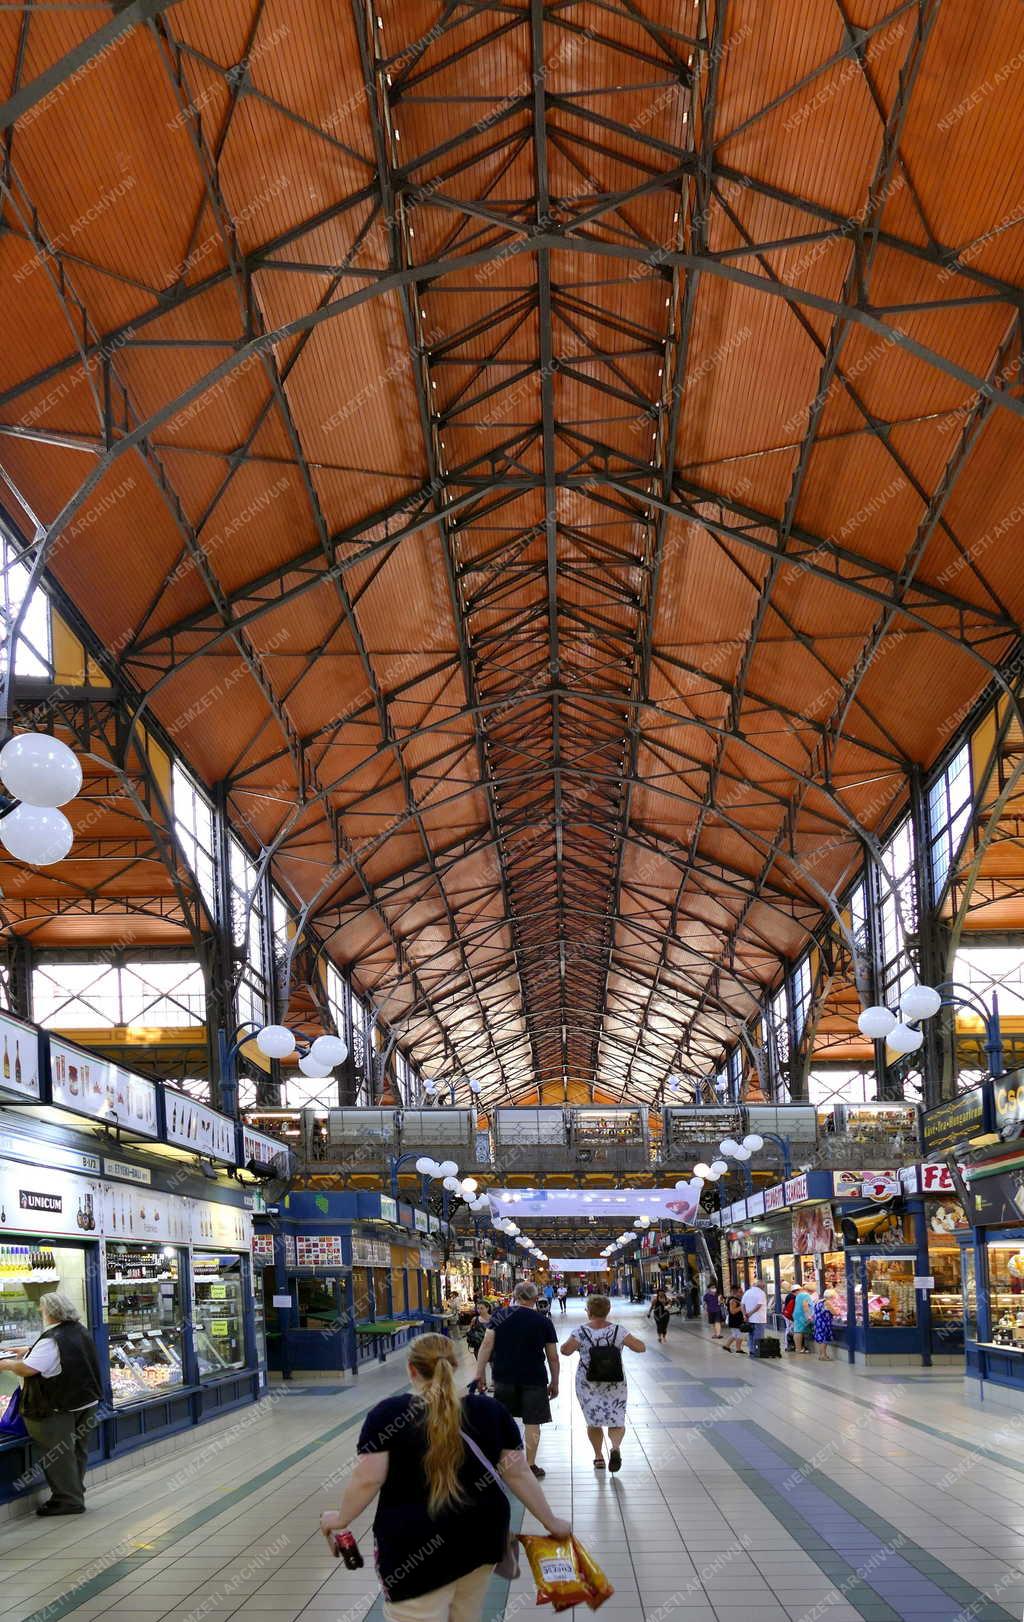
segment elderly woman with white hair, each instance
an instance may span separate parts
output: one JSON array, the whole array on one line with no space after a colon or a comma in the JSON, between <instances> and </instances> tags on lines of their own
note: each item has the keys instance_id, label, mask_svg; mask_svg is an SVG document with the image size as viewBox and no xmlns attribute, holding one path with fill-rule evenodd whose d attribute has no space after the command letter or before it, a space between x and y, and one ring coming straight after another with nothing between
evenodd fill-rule
<instances>
[{"instance_id":1,"label":"elderly woman with white hair","mask_svg":"<svg viewBox=\"0 0 1024 1622\"><path fill-rule=\"evenodd\" d=\"M85 1476L89 1438L96 1422L97 1409L102 1393L101 1375L94 1344L69 1296L52 1291L39 1297L43 1331L24 1355L0 1359L0 1370L23 1378L21 1412L30 1435L41 1452L40 1462L52 1495L35 1513L41 1517L84 1513Z\"/></svg>"}]
</instances>

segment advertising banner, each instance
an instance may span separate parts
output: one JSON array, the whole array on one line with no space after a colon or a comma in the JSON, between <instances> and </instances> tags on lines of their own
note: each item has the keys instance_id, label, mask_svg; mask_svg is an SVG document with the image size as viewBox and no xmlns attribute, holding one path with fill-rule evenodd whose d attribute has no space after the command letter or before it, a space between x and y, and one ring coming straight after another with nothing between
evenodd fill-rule
<instances>
[{"instance_id":1,"label":"advertising banner","mask_svg":"<svg viewBox=\"0 0 1024 1622\"><path fill-rule=\"evenodd\" d=\"M813 1255L838 1249L833 1223L831 1207L826 1204L798 1208L792 1215L793 1251L795 1255Z\"/></svg>"},{"instance_id":2,"label":"advertising banner","mask_svg":"<svg viewBox=\"0 0 1024 1622\"><path fill-rule=\"evenodd\" d=\"M41 1088L38 1055L39 1042L37 1031L4 1014L0 1019L0 1090L36 1099L41 1097Z\"/></svg>"},{"instance_id":3,"label":"advertising banner","mask_svg":"<svg viewBox=\"0 0 1024 1622\"><path fill-rule=\"evenodd\" d=\"M86 1052L51 1036L50 1043L52 1102L84 1116L116 1124L126 1130L151 1138L158 1137L155 1083L125 1070L98 1055Z\"/></svg>"},{"instance_id":4,"label":"advertising banner","mask_svg":"<svg viewBox=\"0 0 1024 1622\"><path fill-rule=\"evenodd\" d=\"M969 1184L969 1190L974 1207L972 1214L975 1226L1018 1226L1024 1218L1024 1167L1017 1167L1009 1171L973 1180Z\"/></svg>"},{"instance_id":5,"label":"advertising banner","mask_svg":"<svg viewBox=\"0 0 1024 1622\"><path fill-rule=\"evenodd\" d=\"M892 1168L878 1171L849 1169L833 1172L833 1192L836 1199L870 1199L882 1201L899 1195L902 1190L899 1169Z\"/></svg>"},{"instance_id":6,"label":"advertising banner","mask_svg":"<svg viewBox=\"0 0 1024 1622\"><path fill-rule=\"evenodd\" d=\"M586 1190L556 1189L490 1190L489 1194L494 1214L509 1217L516 1221L521 1217L613 1217L626 1222L644 1214L653 1220L692 1221L697 1209L697 1201L689 1189L662 1188L656 1189Z\"/></svg>"},{"instance_id":7,"label":"advertising banner","mask_svg":"<svg viewBox=\"0 0 1024 1622\"><path fill-rule=\"evenodd\" d=\"M165 1096L166 1136L168 1141L206 1156L224 1161L232 1165L236 1164L236 1126L233 1120L179 1092L166 1087Z\"/></svg>"},{"instance_id":8,"label":"advertising banner","mask_svg":"<svg viewBox=\"0 0 1024 1622\"><path fill-rule=\"evenodd\" d=\"M983 1132L985 1128L984 1111L985 1089L979 1086L922 1113L920 1119L921 1145L923 1155L930 1156L951 1148Z\"/></svg>"},{"instance_id":9,"label":"advertising banner","mask_svg":"<svg viewBox=\"0 0 1024 1622\"><path fill-rule=\"evenodd\" d=\"M596 1273L608 1271L611 1264L609 1260L602 1258L561 1257L563 1258L549 1258L549 1269L554 1272L561 1273Z\"/></svg>"},{"instance_id":10,"label":"advertising banner","mask_svg":"<svg viewBox=\"0 0 1024 1622\"><path fill-rule=\"evenodd\" d=\"M287 1147L272 1137L255 1131L248 1127L243 1127L243 1149L242 1162L244 1167L251 1160L274 1164L283 1174L287 1173L289 1151Z\"/></svg>"}]
</instances>

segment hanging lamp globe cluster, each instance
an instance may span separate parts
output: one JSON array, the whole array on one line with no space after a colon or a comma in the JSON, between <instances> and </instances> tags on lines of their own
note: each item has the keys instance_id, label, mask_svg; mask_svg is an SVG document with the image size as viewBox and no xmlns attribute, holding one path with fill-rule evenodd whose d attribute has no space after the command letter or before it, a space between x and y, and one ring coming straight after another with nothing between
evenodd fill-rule
<instances>
[{"instance_id":1,"label":"hanging lamp globe cluster","mask_svg":"<svg viewBox=\"0 0 1024 1622\"><path fill-rule=\"evenodd\" d=\"M872 1040L884 1041L890 1051L899 1055L907 1055L920 1049L924 1041L924 1033L918 1028L919 1022L934 1017L942 1006L942 995L929 985L915 984L907 989L901 996L898 1013L883 1005L871 1005L862 1010L858 1018L858 1027L862 1035Z\"/></svg>"},{"instance_id":2,"label":"hanging lamp globe cluster","mask_svg":"<svg viewBox=\"0 0 1024 1622\"><path fill-rule=\"evenodd\" d=\"M10 738L0 751L0 782L15 803L0 816L0 842L10 856L31 866L45 867L63 860L71 850L75 833L69 820L59 808L75 798L82 788L83 774L79 760L68 746L47 734L23 733Z\"/></svg>"},{"instance_id":3,"label":"hanging lamp globe cluster","mask_svg":"<svg viewBox=\"0 0 1024 1622\"><path fill-rule=\"evenodd\" d=\"M439 1162L424 1154L415 1161L415 1169L421 1176L431 1180L441 1180L444 1189L464 1200L472 1211L481 1212L490 1208L490 1202L486 1194L479 1194L477 1180L472 1177L460 1178L457 1163L450 1160Z\"/></svg>"}]
</instances>

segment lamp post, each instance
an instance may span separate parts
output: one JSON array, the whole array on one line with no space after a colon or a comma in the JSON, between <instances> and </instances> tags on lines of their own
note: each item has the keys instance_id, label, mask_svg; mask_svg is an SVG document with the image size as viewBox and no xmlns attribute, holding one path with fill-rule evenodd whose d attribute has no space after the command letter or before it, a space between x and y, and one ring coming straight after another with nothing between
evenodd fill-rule
<instances>
[{"instance_id":1,"label":"lamp post","mask_svg":"<svg viewBox=\"0 0 1024 1622\"><path fill-rule=\"evenodd\" d=\"M915 983L902 995L898 1014L883 1005L873 1005L863 1009L858 1018L858 1027L863 1035L877 1041L884 1041L891 1050L902 1056L917 1051L924 1043L924 1034L918 1027L922 1021L933 1018L943 1008L968 1008L980 1018L985 1030L985 1050L991 1075L995 1080L1005 1074L1004 1051L997 996L994 992L990 1010L972 989L949 980L935 987Z\"/></svg>"},{"instance_id":2,"label":"lamp post","mask_svg":"<svg viewBox=\"0 0 1024 1622\"><path fill-rule=\"evenodd\" d=\"M779 1148L782 1158L784 1179L789 1180L792 1174L792 1162L789 1142L779 1134L771 1132L760 1134L764 1140L773 1142Z\"/></svg>"},{"instance_id":3,"label":"lamp post","mask_svg":"<svg viewBox=\"0 0 1024 1622\"><path fill-rule=\"evenodd\" d=\"M327 1079L334 1067L344 1061L348 1053L348 1045L342 1038L329 1034L318 1036L310 1043L305 1043L284 1026L273 1024L260 1027L251 1022L243 1022L235 1030L245 1033L230 1041L223 1027L217 1031L221 1106L228 1115L238 1118L238 1094L237 1061L239 1054L253 1036L260 1051L267 1058L281 1060L290 1057L293 1052L299 1052L299 1070L310 1079Z\"/></svg>"}]
</instances>

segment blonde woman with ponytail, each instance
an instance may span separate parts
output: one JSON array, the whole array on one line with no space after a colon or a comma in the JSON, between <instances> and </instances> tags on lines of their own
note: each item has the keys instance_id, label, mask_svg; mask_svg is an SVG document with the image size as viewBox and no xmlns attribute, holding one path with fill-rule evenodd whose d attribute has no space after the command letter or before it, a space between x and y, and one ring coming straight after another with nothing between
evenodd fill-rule
<instances>
[{"instance_id":1,"label":"blonde woman with ponytail","mask_svg":"<svg viewBox=\"0 0 1024 1622\"><path fill-rule=\"evenodd\" d=\"M550 1534L565 1537L571 1527L553 1515L541 1487L527 1466L518 1429L506 1410L489 1396L462 1394L458 1350L447 1337L430 1333L414 1339L407 1350L411 1391L381 1401L368 1414L358 1442L358 1456L337 1512L323 1512L320 1527L326 1537L345 1529L377 1498L373 1530L387 1622L479 1622L489 1579L505 1552L510 1520L509 1501L489 1466Z\"/></svg>"}]
</instances>

